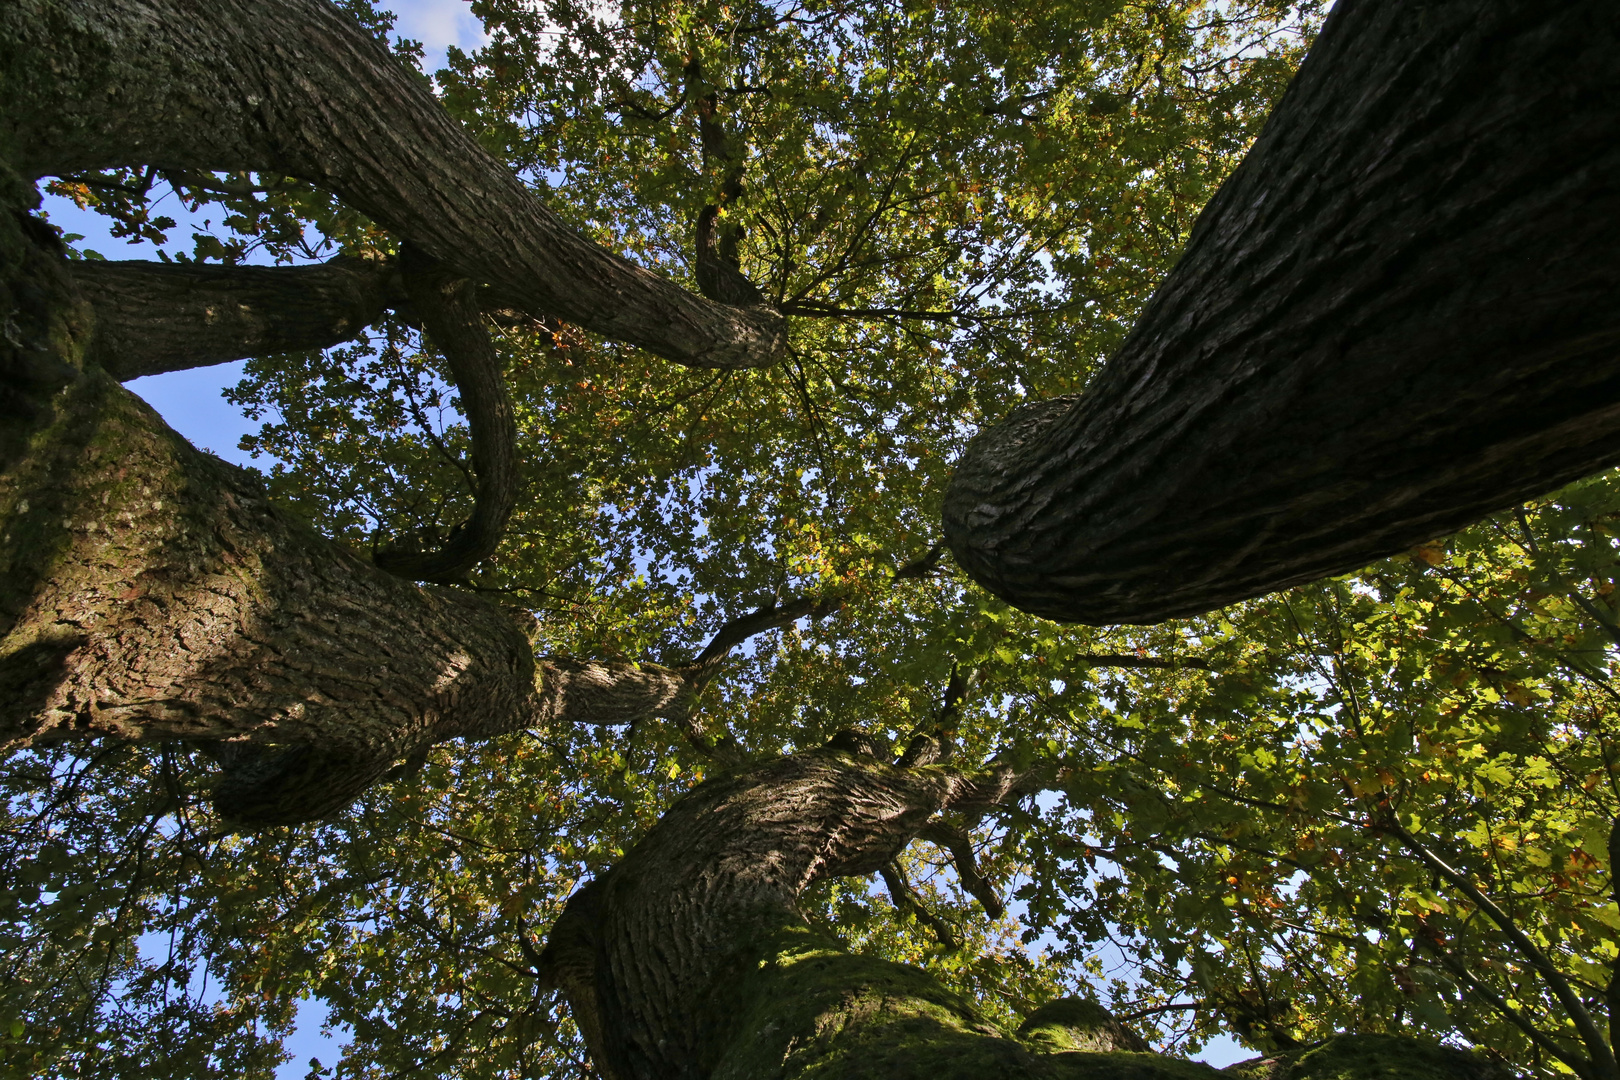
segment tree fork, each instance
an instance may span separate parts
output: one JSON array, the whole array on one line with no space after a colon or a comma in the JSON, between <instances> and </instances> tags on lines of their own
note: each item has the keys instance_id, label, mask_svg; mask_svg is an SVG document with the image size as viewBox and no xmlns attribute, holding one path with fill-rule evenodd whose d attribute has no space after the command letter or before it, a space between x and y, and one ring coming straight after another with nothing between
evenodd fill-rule
<instances>
[{"instance_id":1,"label":"tree fork","mask_svg":"<svg viewBox=\"0 0 1620 1080\"><path fill-rule=\"evenodd\" d=\"M14 0L0 14L0 151L26 180L131 165L154 165L163 170L247 170L294 176L330 190L404 240L413 241L460 276L494 285L534 316L556 316L687 365L723 368L770 365L784 348L782 318L773 311L715 304L590 243L546 209L518 177L483 150L440 106L424 83L344 13L322 0Z\"/></svg>"},{"instance_id":2,"label":"tree fork","mask_svg":"<svg viewBox=\"0 0 1620 1080\"><path fill-rule=\"evenodd\" d=\"M1030 403L976 438L959 464L943 509L947 540L963 569L1010 604L1053 619L1098 624L1160 622L1361 566L1620 460L1620 29L1607 2L1545 4L1528 0L1341 0L1252 150L1201 215L1187 249L1119 351L1081 396Z\"/></svg>"},{"instance_id":3,"label":"tree fork","mask_svg":"<svg viewBox=\"0 0 1620 1080\"><path fill-rule=\"evenodd\" d=\"M93 308L81 298L62 258L40 244L42 230L19 215L0 220L11 333L0 339L0 390L8 410L0 432L0 746L98 737L264 744L275 751L223 751L229 780L221 787L222 809L249 823L282 823L330 814L382 775L393 760L452 737L484 738L529 727L614 724L684 706L691 692L681 673L655 665L537 657L517 618L483 599L446 589L424 588L389 574L271 505L256 477L195 449L88 357L95 337Z\"/></svg>"}]
</instances>

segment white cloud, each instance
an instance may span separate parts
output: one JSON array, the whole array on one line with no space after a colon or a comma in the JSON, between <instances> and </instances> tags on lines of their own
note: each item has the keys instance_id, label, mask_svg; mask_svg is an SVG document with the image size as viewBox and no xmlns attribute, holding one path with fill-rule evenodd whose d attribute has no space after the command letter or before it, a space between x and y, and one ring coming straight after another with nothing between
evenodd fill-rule
<instances>
[{"instance_id":1,"label":"white cloud","mask_svg":"<svg viewBox=\"0 0 1620 1080\"><path fill-rule=\"evenodd\" d=\"M453 45L470 52L484 45L488 39L479 20L472 14L466 0L387 0L379 6L393 11L397 18L394 34L422 42L425 51L424 67L430 73L446 65L446 48Z\"/></svg>"}]
</instances>

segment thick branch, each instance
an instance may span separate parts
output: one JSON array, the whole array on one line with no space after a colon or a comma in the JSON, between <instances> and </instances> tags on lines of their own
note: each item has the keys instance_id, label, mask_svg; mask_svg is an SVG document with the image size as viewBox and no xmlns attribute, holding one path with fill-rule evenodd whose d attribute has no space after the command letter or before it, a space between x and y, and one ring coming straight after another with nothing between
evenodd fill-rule
<instances>
[{"instance_id":1,"label":"thick branch","mask_svg":"<svg viewBox=\"0 0 1620 1080\"><path fill-rule=\"evenodd\" d=\"M653 665L535 658L526 632L510 614L474 596L402 582L273 507L256 477L193 449L135 396L93 367L25 419L29 454L12 459L0 479L0 745L93 737L267 744L277 755L232 753L237 775L221 786L222 809L261 822L304 820L331 811L387 772L393 761L447 738L483 738L523 728L613 724L682 707L691 690L679 672Z\"/></svg>"},{"instance_id":2,"label":"thick branch","mask_svg":"<svg viewBox=\"0 0 1620 1080\"><path fill-rule=\"evenodd\" d=\"M219 757L225 771L212 796L216 811L237 826L253 828L318 821L341 812L376 783L387 778L399 758L420 756L432 745L460 735L487 737L527 728L555 731L624 724L683 708L688 690L675 672L651 664L608 663L555 656L538 662L538 692L527 702L529 711L488 718L471 733L452 723L411 731L363 751L331 747L329 739L283 747L229 743Z\"/></svg>"},{"instance_id":3,"label":"thick branch","mask_svg":"<svg viewBox=\"0 0 1620 1080\"><path fill-rule=\"evenodd\" d=\"M0 22L0 134L13 167L30 179L144 163L168 169L256 171L295 176L324 187L462 276L497 286L533 315L554 315L691 366L730 368L773 363L784 344L781 317L765 309L734 309L705 300L584 240L541 204L517 177L483 150L437 103L425 84L339 10L320 0L102 0L90 5L53 0L16 0Z\"/></svg>"},{"instance_id":4,"label":"thick branch","mask_svg":"<svg viewBox=\"0 0 1620 1080\"><path fill-rule=\"evenodd\" d=\"M341 256L319 266L277 268L122 261L78 261L69 264L70 273L96 313L95 359L119 381L279 352L321 349L349 340L381 316L388 302L390 271L381 264Z\"/></svg>"},{"instance_id":5,"label":"thick branch","mask_svg":"<svg viewBox=\"0 0 1620 1080\"><path fill-rule=\"evenodd\" d=\"M1420 18L1401 0L1357 0L1336 5L1299 74L1244 162L1203 212L1186 251L1125 343L1081 397L1029 404L977 438L959 464L944 509L945 534L960 566L999 596L1037 615L1095 624L1158 622L1358 567L1620 460L1620 185L1620 27L1606 1L1538 5L1512 0L1448 0L1424 5Z\"/></svg>"}]
</instances>

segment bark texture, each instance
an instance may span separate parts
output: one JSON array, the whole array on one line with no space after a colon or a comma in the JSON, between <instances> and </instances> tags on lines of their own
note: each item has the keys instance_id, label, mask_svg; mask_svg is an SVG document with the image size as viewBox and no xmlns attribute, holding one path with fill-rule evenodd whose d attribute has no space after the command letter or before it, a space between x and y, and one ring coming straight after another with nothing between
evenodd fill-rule
<instances>
[{"instance_id":1,"label":"bark texture","mask_svg":"<svg viewBox=\"0 0 1620 1080\"><path fill-rule=\"evenodd\" d=\"M879 872L941 809L981 810L1042 785L1043 778L1003 768L976 772L940 766L902 768L831 748L805 752L707 782L680 799L616 867L578 892L554 927L543 958L585 1035L597 1071L611 1080L776 1080L780 1078L1090 1078L1094 1080L1213 1080L1221 1074L1202 1064L1146 1052L1146 1044L1094 1005L1067 1001L1033 1013L1016 1037L1004 1032L921 970L848 953L837 940L812 930L797 908L800 893L821 877ZM1369 1041L1350 1038L1317 1057L1321 1079L1485 1080L1486 1072L1469 1056L1410 1040L1383 1039L1406 1053L1368 1053Z\"/></svg>"},{"instance_id":2,"label":"bark texture","mask_svg":"<svg viewBox=\"0 0 1620 1080\"><path fill-rule=\"evenodd\" d=\"M283 778L325 776L321 782L267 786L276 769L257 757L253 785L236 784L229 812L242 821L309 820L343 806L399 758L440 740L575 723L614 723L669 707L687 691L679 674L652 665L598 664L561 658L537 661L519 622L492 604L451 590L421 587L388 574L274 508L254 476L192 449L140 400L94 370L59 396L59 409L33 433L31 453L0 476L0 742L11 744L99 736L139 739L240 740L303 748L280 767Z\"/></svg>"},{"instance_id":3,"label":"bark texture","mask_svg":"<svg viewBox=\"0 0 1620 1080\"><path fill-rule=\"evenodd\" d=\"M340 256L322 265L299 267L264 267L87 260L68 264L72 277L94 309L96 322L95 360L119 381L275 353L321 349L352 339L395 303L393 273L385 265Z\"/></svg>"},{"instance_id":4,"label":"bark texture","mask_svg":"<svg viewBox=\"0 0 1620 1080\"><path fill-rule=\"evenodd\" d=\"M0 746L100 736L262 744L280 749L223 753L229 776L220 789L221 808L243 822L270 823L314 819L343 806L402 757L442 740L572 724L611 724L683 706L691 691L679 672L651 665L536 658L524 627L502 608L453 590L418 586L383 571L272 506L255 476L193 449L147 406L86 358L94 339L94 308L80 296L61 259L13 231L0 235L14 273L2 279L13 302L10 336L0 340L0 386L9 408L0 427Z\"/></svg>"},{"instance_id":5,"label":"bark texture","mask_svg":"<svg viewBox=\"0 0 1620 1080\"><path fill-rule=\"evenodd\" d=\"M464 277L494 285L531 314L555 316L689 365L725 368L773 363L784 344L782 319L766 308L739 309L708 301L597 247L560 221L446 114L423 83L338 9L320 0L13 0L0 10L0 151L26 180L138 163L179 170L251 170L294 176L323 186Z\"/></svg>"},{"instance_id":6,"label":"bark texture","mask_svg":"<svg viewBox=\"0 0 1620 1080\"><path fill-rule=\"evenodd\" d=\"M963 569L1017 607L1055 619L1097 624L1158 622L1361 566L1620 460L1620 22L1608 0L1341 0L1251 153L1203 212L1187 249L1125 344L1080 397L1031 403L976 439L959 465L944 507L946 538Z\"/></svg>"}]
</instances>

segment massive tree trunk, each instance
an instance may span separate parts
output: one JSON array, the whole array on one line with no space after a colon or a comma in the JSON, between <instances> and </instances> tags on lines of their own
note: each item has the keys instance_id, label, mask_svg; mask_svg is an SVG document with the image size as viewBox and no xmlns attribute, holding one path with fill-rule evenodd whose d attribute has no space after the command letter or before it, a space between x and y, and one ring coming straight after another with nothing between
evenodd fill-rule
<instances>
[{"instance_id":1,"label":"massive tree trunk","mask_svg":"<svg viewBox=\"0 0 1620 1080\"><path fill-rule=\"evenodd\" d=\"M942 810L973 814L1036 789L1042 777L1001 767L974 772L940 764L903 768L863 755L821 748L708 781L679 800L617 866L578 892L554 927L542 958L544 975L563 990L601 1074L613 1080L785 1080L792 1077L841 1078L1130 1078L1134 1080L1198 1080L1220 1076L1207 1066L1154 1054L1095 1007L1068 1001L1040 1009L1015 1034L1001 1031L972 1005L918 969L848 952L838 940L812 928L797 906L804 889L828 876L869 874L884 866ZM1386 1038L1328 1043L1321 1069L1299 1069L1300 1076L1482 1078L1489 1071L1466 1055L1417 1041Z\"/></svg>"},{"instance_id":2,"label":"massive tree trunk","mask_svg":"<svg viewBox=\"0 0 1620 1080\"><path fill-rule=\"evenodd\" d=\"M778 315L711 303L596 247L569 230L447 116L422 83L339 11L321 0L20 0L0 7L0 703L0 746L101 736L205 741L227 769L215 801L230 818L257 824L314 819L340 808L403 757L441 740L568 724L611 724L668 711L684 715L699 678L655 665L537 658L519 619L472 596L403 580L451 576L490 553L513 501L512 415L478 308L493 305L574 322L694 366L731 367L772 362L782 342ZM460 539L439 553L382 552L384 571L275 509L252 476L193 450L117 380L269 351L323 347L353 335L388 307L405 309L446 352L472 424L479 504ZM138 164L181 170L261 170L322 184L393 231L407 253L399 265L345 260L299 269L68 263L30 211L39 201L31 182L46 175Z\"/></svg>"},{"instance_id":3,"label":"massive tree trunk","mask_svg":"<svg viewBox=\"0 0 1620 1080\"><path fill-rule=\"evenodd\" d=\"M1029 404L977 438L958 467L944 510L947 540L966 571L1015 606L1056 619L1097 624L1158 622L1361 566L1620 460L1620 23L1610 0L1340 0L1290 88L1246 159L1201 215L1187 249L1120 350L1080 397Z\"/></svg>"}]
</instances>

